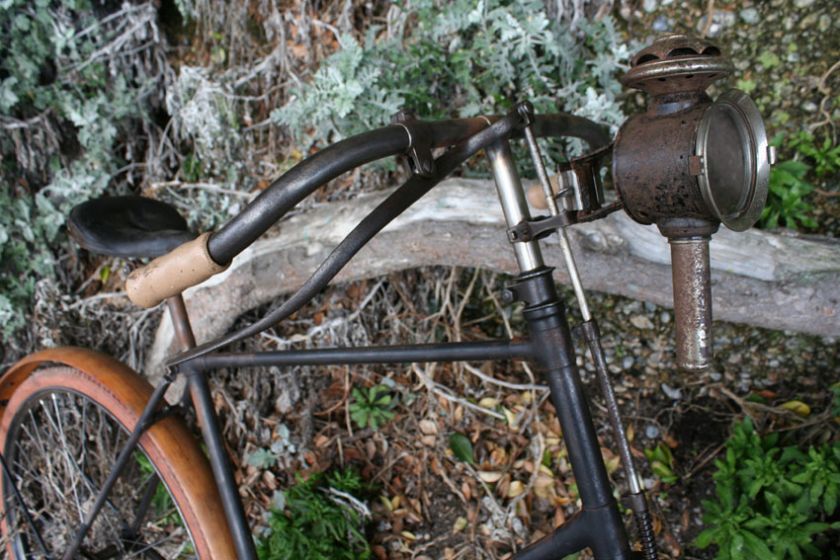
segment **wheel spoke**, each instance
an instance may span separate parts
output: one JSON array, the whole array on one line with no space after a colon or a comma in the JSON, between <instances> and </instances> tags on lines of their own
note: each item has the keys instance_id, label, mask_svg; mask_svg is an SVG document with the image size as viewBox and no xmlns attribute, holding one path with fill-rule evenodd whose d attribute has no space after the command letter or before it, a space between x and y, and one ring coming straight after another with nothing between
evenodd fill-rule
<instances>
[{"instance_id":1,"label":"wheel spoke","mask_svg":"<svg viewBox=\"0 0 840 560\"><path fill-rule=\"evenodd\" d=\"M102 408L87 397L65 390L51 390L31 397L15 416L6 445L9 473L6 489L12 484L18 488L33 520L32 526L26 527L23 512L7 496L5 518L19 558L43 558L36 543L39 535L43 535L46 548L55 559L60 557L98 495L128 437L128 431ZM81 555L86 558L195 558L193 545L176 508L159 506L158 493L166 489L139 446L134 457L125 468L88 533Z\"/></svg>"}]
</instances>

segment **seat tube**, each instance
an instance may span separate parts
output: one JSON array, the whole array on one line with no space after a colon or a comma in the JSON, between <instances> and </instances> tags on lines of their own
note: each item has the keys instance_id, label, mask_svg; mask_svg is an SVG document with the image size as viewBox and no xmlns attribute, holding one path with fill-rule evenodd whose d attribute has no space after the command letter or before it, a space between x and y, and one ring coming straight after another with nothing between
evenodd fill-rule
<instances>
[{"instance_id":1,"label":"seat tube","mask_svg":"<svg viewBox=\"0 0 840 560\"><path fill-rule=\"evenodd\" d=\"M545 558L554 557L552 550L566 555L588 546L598 559L622 559L631 557L624 527L614 499L575 361L575 355L564 306L558 297L550 269L545 267L538 240L512 242L520 273L514 291L517 298L525 301L525 315L535 350L535 359L550 388L551 399L561 425L583 507L583 514L577 524L576 537L572 542L562 538L550 543L545 543L531 554L522 557ZM487 150L508 229L526 220L531 220L508 140L500 140Z\"/></svg>"},{"instance_id":2,"label":"seat tube","mask_svg":"<svg viewBox=\"0 0 840 560\"><path fill-rule=\"evenodd\" d=\"M257 558L253 540L235 480L231 463L225 449L217 416L214 409L210 388L204 372L188 365L183 368L187 379L190 397L210 460L211 467L222 502L226 519L232 535L239 560L256 560ZM182 295L178 294L166 300L177 339L183 351L194 347L196 343Z\"/></svg>"}]
</instances>

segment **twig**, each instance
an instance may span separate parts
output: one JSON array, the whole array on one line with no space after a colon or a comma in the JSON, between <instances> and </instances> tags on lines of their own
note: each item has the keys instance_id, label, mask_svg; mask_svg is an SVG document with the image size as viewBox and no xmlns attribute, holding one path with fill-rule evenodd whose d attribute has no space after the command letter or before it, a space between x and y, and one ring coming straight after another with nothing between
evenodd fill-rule
<instances>
[{"instance_id":1,"label":"twig","mask_svg":"<svg viewBox=\"0 0 840 560\"><path fill-rule=\"evenodd\" d=\"M715 387L732 400L749 416L754 419L750 413L750 409L761 411L766 413L784 417L795 421L798 423L796 427L800 427L804 422L802 418L794 413L784 409L780 409L759 403L747 401L734 393L721 384Z\"/></svg>"},{"instance_id":2,"label":"twig","mask_svg":"<svg viewBox=\"0 0 840 560\"><path fill-rule=\"evenodd\" d=\"M35 116L25 120L16 119L5 115L0 115L0 128L7 130L13 130L27 128L34 126L45 120L52 112L52 108L48 108L39 114Z\"/></svg>"},{"instance_id":3,"label":"twig","mask_svg":"<svg viewBox=\"0 0 840 560\"><path fill-rule=\"evenodd\" d=\"M706 21L701 32L701 37L706 37L710 30L712 23L713 17L715 10L714 8L715 0L707 0L706 17Z\"/></svg>"},{"instance_id":4,"label":"twig","mask_svg":"<svg viewBox=\"0 0 840 560\"><path fill-rule=\"evenodd\" d=\"M814 191L817 195L824 197L831 198L836 197L840 197L840 192L836 191L827 191L820 188L815 188Z\"/></svg>"},{"instance_id":5,"label":"twig","mask_svg":"<svg viewBox=\"0 0 840 560\"><path fill-rule=\"evenodd\" d=\"M149 188L153 192L163 188L174 187L190 190L194 190L198 189L246 198L250 198L254 193L238 191L221 187L217 184L200 182L194 183L188 183L176 180L150 183Z\"/></svg>"},{"instance_id":6,"label":"twig","mask_svg":"<svg viewBox=\"0 0 840 560\"><path fill-rule=\"evenodd\" d=\"M80 300L73 303L68 306L68 309L73 309L84 306L99 300L116 298L119 299L127 298L127 294L124 292L105 292L93 295Z\"/></svg>"},{"instance_id":7,"label":"twig","mask_svg":"<svg viewBox=\"0 0 840 560\"><path fill-rule=\"evenodd\" d=\"M449 389L432 380L429 376L418 367L417 363L411 363L411 370L417 375L426 387L429 390L435 394L442 397L450 402L454 402L470 409L503 421L506 419L504 415L494 411L474 404L464 399L451 394ZM435 367L431 363L429 367Z\"/></svg>"},{"instance_id":8,"label":"twig","mask_svg":"<svg viewBox=\"0 0 840 560\"><path fill-rule=\"evenodd\" d=\"M812 132L821 126L829 123L834 128L834 121L826 108L826 105L831 97L831 88L827 86L827 82L830 75L840 67L840 60L838 60L821 76L818 82L817 89L823 94L823 98L820 103L819 108L820 113L825 116L823 120L808 126L809 132Z\"/></svg>"},{"instance_id":9,"label":"twig","mask_svg":"<svg viewBox=\"0 0 840 560\"><path fill-rule=\"evenodd\" d=\"M535 384L519 384L505 381L494 378L484 373L479 369L467 363L462 364L466 370L488 383L518 391L533 391L546 392L550 389L547 386Z\"/></svg>"}]
</instances>

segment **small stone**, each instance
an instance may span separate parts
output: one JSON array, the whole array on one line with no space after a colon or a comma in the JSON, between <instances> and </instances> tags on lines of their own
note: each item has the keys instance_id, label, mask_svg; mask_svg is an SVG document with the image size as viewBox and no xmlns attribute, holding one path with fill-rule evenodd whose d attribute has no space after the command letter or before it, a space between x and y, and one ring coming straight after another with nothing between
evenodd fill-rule
<instances>
[{"instance_id":1,"label":"small stone","mask_svg":"<svg viewBox=\"0 0 840 560\"><path fill-rule=\"evenodd\" d=\"M801 105L802 109L806 112L813 113L817 111L818 107L815 103L811 101L807 101Z\"/></svg>"},{"instance_id":2,"label":"small stone","mask_svg":"<svg viewBox=\"0 0 840 560\"><path fill-rule=\"evenodd\" d=\"M721 373L717 372L710 372L709 376L711 380L716 382L721 381L722 377Z\"/></svg>"},{"instance_id":3,"label":"small stone","mask_svg":"<svg viewBox=\"0 0 840 560\"><path fill-rule=\"evenodd\" d=\"M659 428L654 425L650 424L645 427L645 436L649 439L654 439L658 437L660 433Z\"/></svg>"},{"instance_id":4,"label":"small stone","mask_svg":"<svg viewBox=\"0 0 840 560\"><path fill-rule=\"evenodd\" d=\"M708 36L713 37L719 35L723 29L732 26L736 20L736 15L732 12L724 10L716 10L712 17L712 22L708 30ZM697 31L701 32L706 28L707 16L705 15L699 19L697 26Z\"/></svg>"},{"instance_id":5,"label":"small stone","mask_svg":"<svg viewBox=\"0 0 840 560\"><path fill-rule=\"evenodd\" d=\"M659 16L653 23L652 27L655 32L659 33L664 32L670 30L672 25L670 21L664 16Z\"/></svg>"},{"instance_id":6,"label":"small stone","mask_svg":"<svg viewBox=\"0 0 840 560\"><path fill-rule=\"evenodd\" d=\"M814 4L816 0L795 0L794 3L795 7L800 8L800 9L807 8Z\"/></svg>"},{"instance_id":7,"label":"small stone","mask_svg":"<svg viewBox=\"0 0 840 560\"><path fill-rule=\"evenodd\" d=\"M657 8L658 3L657 0L644 0L643 3L643 8L645 12L650 13L654 12Z\"/></svg>"},{"instance_id":8,"label":"small stone","mask_svg":"<svg viewBox=\"0 0 840 560\"><path fill-rule=\"evenodd\" d=\"M754 8L750 7L751 8L746 8L740 11L739 15L744 22L748 24L754 24L758 23L759 19L759 15L758 11Z\"/></svg>"},{"instance_id":9,"label":"small stone","mask_svg":"<svg viewBox=\"0 0 840 560\"><path fill-rule=\"evenodd\" d=\"M642 315L634 315L630 320L631 324L635 327L639 329L653 329L654 325L650 319L646 316Z\"/></svg>"},{"instance_id":10,"label":"small stone","mask_svg":"<svg viewBox=\"0 0 840 560\"><path fill-rule=\"evenodd\" d=\"M682 394L681 389L672 387L665 383L662 383L661 386L662 391L672 400L679 400L682 398Z\"/></svg>"},{"instance_id":11,"label":"small stone","mask_svg":"<svg viewBox=\"0 0 840 560\"><path fill-rule=\"evenodd\" d=\"M664 324L668 324L671 320L671 314L667 311L663 311L660 315L660 321Z\"/></svg>"},{"instance_id":12,"label":"small stone","mask_svg":"<svg viewBox=\"0 0 840 560\"><path fill-rule=\"evenodd\" d=\"M817 24L819 15L816 13L811 13L802 20L799 25L799 28L804 30L809 28Z\"/></svg>"},{"instance_id":13,"label":"small stone","mask_svg":"<svg viewBox=\"0 0 840 560\"><path fill-rule=\"evenodd\" d=\"M632 356L625 356L622 361L622 369L626 371L630 369L633 365L635 360Z\"/></svg>"},{"instance_id":14,"label":"small stone","mask_svg":"<svg viewBox=\"0 0 840 560\"><path fill-rule=\"evenodd\" d=\"M632 10L629 5L626 5L622 3L622 5L619 10L619 14L621 18L625 20L629 20L632 15Z\"/></svg>"},{"instance_id":15,"label":"small stone","mask_svg":"<svg viewBox=\"0 0 840 560\"><path fill-rule=\"evenodd\" d=\"M831 25L831 17L827 14L823 14L819 19L818 28L820 32L824 33L828 31Z\"/></svg>"}]
</instances>

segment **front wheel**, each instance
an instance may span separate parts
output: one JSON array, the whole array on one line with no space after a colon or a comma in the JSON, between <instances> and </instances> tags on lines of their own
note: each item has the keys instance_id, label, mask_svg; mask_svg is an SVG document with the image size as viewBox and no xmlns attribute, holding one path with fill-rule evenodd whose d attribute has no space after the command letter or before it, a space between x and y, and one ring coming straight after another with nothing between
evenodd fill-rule
<instances>
[{"instance_id":1,"label":"front wheel","mask_svg":"<svg viewBox=\"0 0 840 560\"><path fill-rule=\"evenodd\" d=\"M15 390L4 412L0 426L0 445L7 470L0 487L4 509L1 525L9 558L62 558L83 519L87 516L153 389L139 375L126 371L91 373L67 367L52 367L36 371ZM83 558L216 559L236 557L207 461L182 422L172 416L155 423L144 435L83 542L78 555Z\"/></svg>"}]
</instances>

